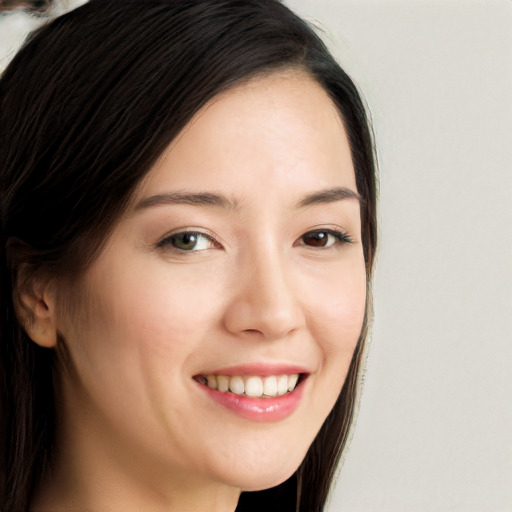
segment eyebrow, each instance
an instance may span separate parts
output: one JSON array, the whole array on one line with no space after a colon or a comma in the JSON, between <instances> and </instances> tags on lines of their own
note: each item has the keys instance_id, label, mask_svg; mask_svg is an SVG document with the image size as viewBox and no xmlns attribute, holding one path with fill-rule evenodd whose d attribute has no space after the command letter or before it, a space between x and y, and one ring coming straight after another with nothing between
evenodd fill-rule
<instances>
[{"instance_id":1,"label":"eyebrow","mask_svg":"<svg viewBox=\"0 0 512 512\"><path fill-rule=\"evenodd\" d=\"M196 193L188 192L170 192L167 193L150 196L141 200L137 205L135 210L139 210L157 206L172 205L176 204L198 206L203 206L218 207L224 209L237 211L239 208L239 203L235 198L231 199L222 194L210 192L200 192ZM356 192L351 189L344 187L336 187L311 193L306 195L299 200L296 206L298 209L317 204L326 204L349 199L354 199L362 202L361 196Z\"/></svg>"},{"instance_id":2,"label":"eyebrow","mask_svg":"<svg viewBox=\"0 0 512 512\"><path fill-rule=\"evenodd\" d=\"M299 201L297 205L298 208L303 208L311 205L331 203L343 200L354 199L362 203L363 201L362 197L355 191L349 188L343 187L335 187L308 194Z\"/></svg>"},{"instance_id":3,"label":"eyebrow","mask_svg":"<svg viewBox=\"0 0 512 512\"><path fill-rule=\"evenodd\" d=\"M237 199L231 199L221 194L209 192L190 193L188 192L171 192L169 193L159 194L147 197L141 200L136 207L136 210L157 206L179 204L186 205L219 207L225 209L238 210L238 204Z\"/></svg>"}]
</instances>

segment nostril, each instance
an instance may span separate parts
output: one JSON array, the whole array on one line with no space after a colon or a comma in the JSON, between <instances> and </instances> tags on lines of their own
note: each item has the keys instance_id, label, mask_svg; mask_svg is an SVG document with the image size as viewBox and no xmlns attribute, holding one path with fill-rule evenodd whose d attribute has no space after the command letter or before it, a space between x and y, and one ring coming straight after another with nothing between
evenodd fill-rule
<instances>
[{"instance_id":1,"label":"nostril","mask_svg":"<svg viewBox=\"0 0 512 512\"><path fill-rule=\"evenodd\" d=\"M261 331L257 329L252 329L252 328L250 329L245 329L243 332L250 334L254 334L259 335L263 333Z\"/></svg>"}]
</instances>

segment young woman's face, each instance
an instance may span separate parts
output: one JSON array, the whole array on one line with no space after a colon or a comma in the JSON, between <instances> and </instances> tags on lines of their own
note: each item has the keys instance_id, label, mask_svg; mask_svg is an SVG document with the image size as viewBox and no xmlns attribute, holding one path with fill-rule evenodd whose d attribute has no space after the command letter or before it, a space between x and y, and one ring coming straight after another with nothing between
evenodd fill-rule
<instances>
[{"instance_id":1,"label":"young woman's face","mask_svg":"<svg viewBox=\"0 0 512 512\"><path fill-rule=\"evenodd\" d=\"M339 395L361 330L365 310L366 282L360 223L360 210L349 146L339 114L322 88L305 75L290 72L259 78L219 96L196 115L147 176L132 206L116 227L105 248L86 273L81 287L85 306L80 318L62 319L58 327L67 343L74 371L64 374L64 435L77 455L122 472L137 475L138 481L180 481L184 487L194 481L216 482L250 491L276 485L293 474Z\"/></svg>"}]
</instances>

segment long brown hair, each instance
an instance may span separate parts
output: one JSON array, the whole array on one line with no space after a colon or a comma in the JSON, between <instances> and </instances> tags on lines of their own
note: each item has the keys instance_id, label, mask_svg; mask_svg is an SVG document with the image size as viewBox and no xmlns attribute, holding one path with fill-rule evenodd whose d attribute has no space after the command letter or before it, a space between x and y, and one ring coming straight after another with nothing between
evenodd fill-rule
<instances>
[{"instance_id":1,"label":"long brown hair","mask_svg":"<svg viewBox=\"0 0 512 512\"><path fill-rule=\"evenodd\" d=\"M376 245L376 185L373 145L364 107L355 86L310 27L277 0L93 1L55 20L32 36L5 71L0 81L0 325L1 446L0 479L2 512L27 512L34 491L50 468L54 443L54 352L32 343L16 319L12 298L19 281L19 264L33 272L43 271L73 277L83 272L94 259L139 184L158 157L200 108L222 91L252 77L282 68L298 68L310 74L328 93L341 114L348 135L361 202L362 238L369 282ZM321 512L353 418L367 321L367 317L342 392L296 473L287 482L269 490L242 494L237 511L265 510L284 512Z\"/></svg>"}]
</instances>

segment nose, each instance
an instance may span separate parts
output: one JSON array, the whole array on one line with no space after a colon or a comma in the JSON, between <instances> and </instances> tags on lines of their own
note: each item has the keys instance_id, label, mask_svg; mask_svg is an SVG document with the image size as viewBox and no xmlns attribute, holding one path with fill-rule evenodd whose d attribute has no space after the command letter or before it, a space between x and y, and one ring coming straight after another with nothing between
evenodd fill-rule
<instances>
[{"instance_id":1,"label":"nose","mask_svg":"<svg viewBox=\"0 0 512 512\"><path fill-rule=\"evenodd\" d=\"M241 265L234 275L233 296L225 312L224 320L226 329L235 334L247 334L258 335L267 340L285 338L305 325L305 318L298 290L297 284L294 280L292 271L275 250L267 250L248 258L245 265Z\"/></svg>"}]
</instances>

